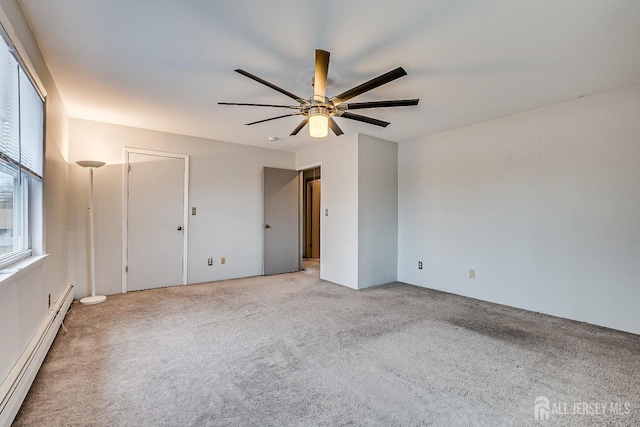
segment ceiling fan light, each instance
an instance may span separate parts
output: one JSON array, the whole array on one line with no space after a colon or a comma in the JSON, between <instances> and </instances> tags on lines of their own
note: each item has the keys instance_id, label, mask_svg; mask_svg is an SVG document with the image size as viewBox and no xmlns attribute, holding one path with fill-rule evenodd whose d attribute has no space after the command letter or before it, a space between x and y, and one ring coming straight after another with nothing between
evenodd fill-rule
<instances>
[{"instance_id":1,"label":"ceiling fan light","mask_svg":"<svg viewBox=\"0 0 640 427\"><path fill-rule=\"evenodd\" d=\"M309 117L309 128L310 136L316 138L325 138L328 134L329 116L325 114L320 113L318 114L314 114Z\"/></svg>"}]
</instances>

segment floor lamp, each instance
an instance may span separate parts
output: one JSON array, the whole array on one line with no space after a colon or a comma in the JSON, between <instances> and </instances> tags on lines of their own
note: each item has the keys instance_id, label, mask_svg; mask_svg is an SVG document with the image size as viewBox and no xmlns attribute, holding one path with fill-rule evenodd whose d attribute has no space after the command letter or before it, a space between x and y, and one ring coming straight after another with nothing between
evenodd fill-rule
<instances>
[{"instance_id":1,"label":"floor lamp","mask_svg":"<svg viewBox=\"0 0 640 427\"><path fill-rule=\"evenodd\" d=\"M89 194L90 198L89 202L90 204L89 210L90 228L90 270L91 292L91 296L80 299L80 303L85 304L97 304L106 301L106 296L96 295L95 282L95 260L94 237L94 205L93 201L94 197L93 176L94 169L104 166L105 162L83 160L75 162L79 165L90 170L90 190Z\"/></svg>"}]
</instances>

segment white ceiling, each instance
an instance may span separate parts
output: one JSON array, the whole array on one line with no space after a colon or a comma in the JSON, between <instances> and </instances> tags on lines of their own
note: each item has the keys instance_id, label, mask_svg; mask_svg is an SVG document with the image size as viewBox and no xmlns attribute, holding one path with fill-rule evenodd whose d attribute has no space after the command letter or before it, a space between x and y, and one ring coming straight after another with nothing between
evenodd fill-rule
<instances>
[{"instance_id":1,"label":"white ceiling","mask_svg":"<svg viewBox=\"0 0 640 427\"><path fill-rule=\"evenodd\" d=\"M357 111L392 123L385 129L345 119L335 119L347 134L359 132L398 142L629 85L640 83L640 0L412 0L408 1L354 0L301 1L297 0L169 1L147 0L20 0L71 117L87 119L246 144L295 151L321 142L310 138L306 129L293 138L288 136L301 118L290 117L252 126L243 124L291 112L287 110L253 107L218 106L218 101L290 104L291 99L232 71L240 67L305 98L312 95L314 48L331 51L329 97L399 66L405 67L409 75L355 98L350 102L420 97L420 106ZM269 135L280 139L269 143Z\"/></svg>"}]
</instances>

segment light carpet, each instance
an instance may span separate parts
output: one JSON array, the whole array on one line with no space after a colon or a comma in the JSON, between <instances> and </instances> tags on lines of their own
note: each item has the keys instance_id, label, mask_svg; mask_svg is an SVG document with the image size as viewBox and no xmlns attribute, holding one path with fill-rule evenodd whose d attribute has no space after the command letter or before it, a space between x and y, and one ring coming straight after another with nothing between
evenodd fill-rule
<instances>
[{"instance_id":1,"label":"light carpet","mask_svg":"<svg viewBox=\"0 0 640 427\"><path fill-rule=\"evenodd\" d=\"M198 285L174 287L110 296L104 304L90 306L74 305L65 322L69 332L60 331L13 425L20 426L342 426L353 425L390 426L545 425L640 425L640 336L397 283L357 292L301 273L241 279ZM549 421L534 420L534 405L537 397L549 399ZM606 413L596 413L596 402L607 405ZM538 409L544 417L544 399Z\"/></svg>"}]
</instances>

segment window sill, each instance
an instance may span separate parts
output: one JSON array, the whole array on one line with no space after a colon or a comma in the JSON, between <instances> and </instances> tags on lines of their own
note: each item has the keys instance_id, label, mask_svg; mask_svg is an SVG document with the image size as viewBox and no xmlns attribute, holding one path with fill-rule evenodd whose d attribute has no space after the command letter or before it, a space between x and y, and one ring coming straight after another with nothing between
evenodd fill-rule
<instances>
[{"instance_id":1,"label":"window sill","mask_svg":"<svg viewBox=\"0 0 640 427\"><path fill-rule=\"evenodd\" d=\"M45 255L33 256L15 263L0 270L0 293L2 291L13 283L26 275L30 272L43 265L44 261L48 254L43 254Z\"/></svg>"}]
</instances>

